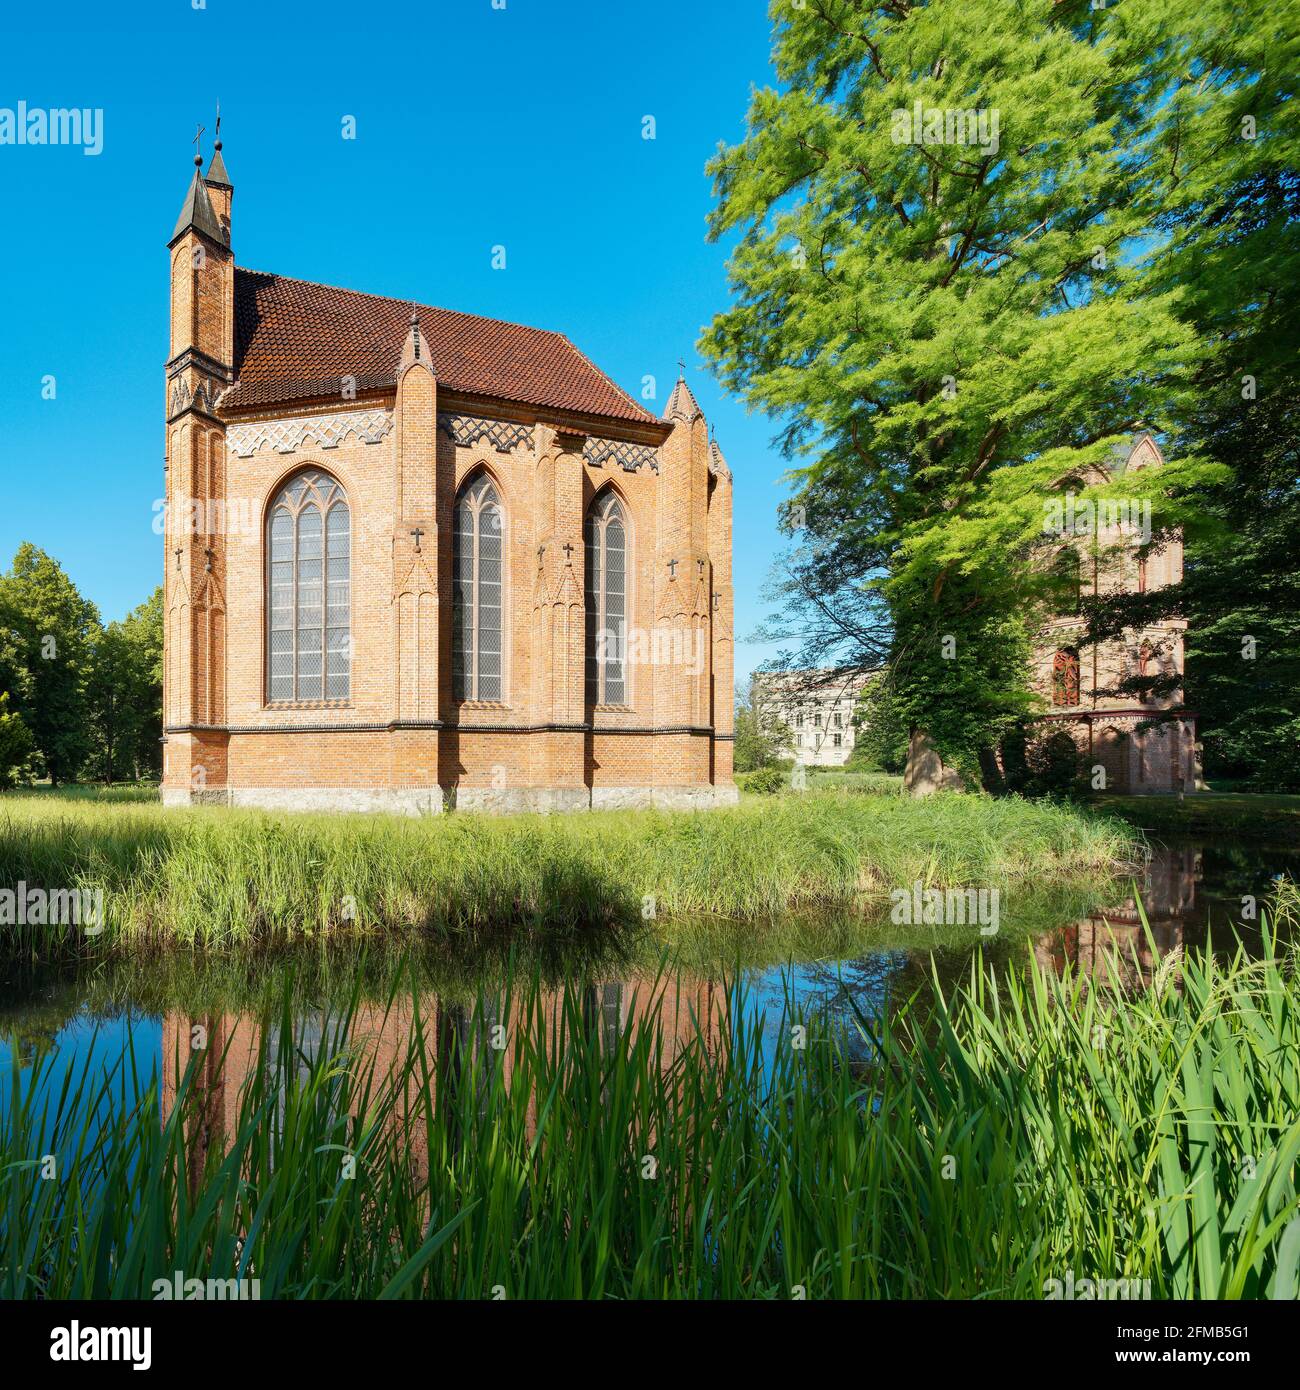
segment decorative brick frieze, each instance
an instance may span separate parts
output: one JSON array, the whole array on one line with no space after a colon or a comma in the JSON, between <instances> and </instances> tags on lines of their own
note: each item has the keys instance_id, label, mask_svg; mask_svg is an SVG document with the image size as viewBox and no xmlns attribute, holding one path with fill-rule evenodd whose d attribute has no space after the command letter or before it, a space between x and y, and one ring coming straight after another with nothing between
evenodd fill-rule
<instances>
[{"instance_id":1,"label":"decorative brick frieze","mask_svg":"<svg viewBox=\"0 0 1300 1390\"><path fill-rule=\"evenodd\" d=\"M292 454L310 443L322 449L335 449L352 435L366 444L378 444L389 434L393 427L393 411L385 409L370 409L361 411L341 412L294 419L233 424L227 427L227 440L230 451L241 458L251 457L266 448L280 454Z\"/></svg>"},{"instance_id":2,"label":"decorative brick frieze","mask_svg":"<svg viewBox=\"0 0 1300 1390\"><path fill-rule=\"evenodd\" d=\"M225 385L212 379L200 379L192 391L185 377L181 376L176 379L169 397L169 418L173 418L191 408L200 410L209 415L215 416L217 401Z\"/></svg>"},{"instance_id":3,"label":"decorative brick frieze","mask_svg":"<svg viewBox=\"0 0 1300 1390\"><path fill-rule=\"evenodd\" d=\"M643 467L659 472L659 451L653 447L632 442L592 436L587 439L583 449L583 460L594 467L601 467L610 462L618 464L624 471L634 472Z\"/></svg>"},{"instance_id":4,"label":"decorative brick frieze","mask_svg":"<svg viewBox=\"0 0 1300 1390\"><path fill-rule=\"evenodd\" d=\"M439 412L438 427L459 447L470 447L485 439L495 452L510 453L522 445L531 448L533 443L533 427L526 424L449 412Z\"/></svg>"}]
</instances>

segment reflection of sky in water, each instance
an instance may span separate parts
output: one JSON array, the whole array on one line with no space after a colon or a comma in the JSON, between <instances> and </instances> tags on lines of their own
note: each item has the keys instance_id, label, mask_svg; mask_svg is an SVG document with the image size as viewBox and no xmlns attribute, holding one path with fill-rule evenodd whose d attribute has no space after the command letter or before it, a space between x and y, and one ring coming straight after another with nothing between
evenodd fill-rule
<instances>
[{"instance_id":1,"label":"reflection of sky in water","mask_svg":"<svg viewBox=\"0 0 1300 1390\"><path fill-rule=\"evenodd\" d=\"M106 1117L133 1107L159 1073L162 1049L162 1020L157 1016L129 1016L125 1014L95 1017L83 1010L58 1029L51 1040L48 1034L19 1044L19 1087L25 1093L30 1089L32 1042L44 1053L40 1085L27 1102L35 1114L44 1116L39 1132L46 1143L54 1133L60 1097L66 1084L69 1095L77 1093L79 1080L86 1078L83 1094L99 1096L98 1111ZM12 1104L13 1034L0 1038L0 1126L8 1120ZM74 1121L73 1143L82 1120ZM69 1125L65 1116L61 1127L67 1136Z\"/></svg>"},{"instance_id":2,"label":"reflection of sky in water","mask_svg":"<svg viewBox=\"0 0 1300 1390\"><path fill-rule=\"evenodd\" d=\"M833 1029L839 1034L846 1057L865 1062L873 1050L858 1021L859 1014L872 1025L881 1019L888 1009L891 990L907 965L910 954L902 949L872 953L854 960L801 963L746 972L743 987L733 991L730 1003L737 1023L743 1023L747 1035L761 1029L764 1079L770 1081L772 1064L778 1048L790 1045L793 1020L787 1013L790 1004L805 1018L824 1011Z\"/></svg>"}]
</instances>

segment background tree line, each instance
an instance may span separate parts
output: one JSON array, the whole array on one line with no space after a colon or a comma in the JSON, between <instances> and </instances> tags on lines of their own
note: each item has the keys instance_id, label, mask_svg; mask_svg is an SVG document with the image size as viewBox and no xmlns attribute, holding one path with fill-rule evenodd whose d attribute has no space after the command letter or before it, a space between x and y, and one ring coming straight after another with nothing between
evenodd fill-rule
<instances>
[{"instance_id":1,"label":"background tree line","mask_svg":"<svg viewBox=\"0 0 1300 1390\"><path fill-rule=\"evenodd\" d=\"M156 778L160 775L162 719L162 588L121 621L103 624L96 606L83 597L57 561L30 542L21 544L8 571L0 575L0 788L47 778L55 784L79 780L118 781Z\"/></svg>"},{"instance_id":2,"label":"background tree line","mask_svg":"<svg viewBox=\"0 0 1300 1390\"><path fill-rule=\"evenodd\" d=\"M1080 497L1147 498L1154 512L1150 553L1181 533L1186 545L1186 582L1169 590L1097 600L1084 606L1093 642L1178 612L1188 620L1186 690L1170 694L1201 716L1207 769L1277 786L1300 776L1293 754L1300 727L1300 481L1294 429L1300 382L1300 2L1245 9L1223 0L1014 0L988 7L957 0L812 0L772 7L777 87L753 91L744 140L715 156L713 236L738 236L728 267L733 299L700 344L724 384L778 420L794 487L783 521L793 546L774 579L774 614L757 637L792 640L784 665L886 670L868 715L891 745L917 730L972 782L995 783L1007 739L1020 739L1041 707L1030 676L1035 634L1061 601L1043 525L1046 499L1109 460L1141 428L1157 433L1167 468L1077 491ZM949 115L997 114L996 137L954 144L945 133Z\"/></svg>"}]
</instances>

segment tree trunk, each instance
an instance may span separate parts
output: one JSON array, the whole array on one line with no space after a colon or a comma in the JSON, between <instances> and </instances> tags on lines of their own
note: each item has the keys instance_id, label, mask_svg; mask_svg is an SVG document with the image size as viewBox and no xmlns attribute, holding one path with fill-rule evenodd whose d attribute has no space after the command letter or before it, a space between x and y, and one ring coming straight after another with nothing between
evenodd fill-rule
<instances>
[{"instance_id":1,"label":"tree trunk","mask_svg":"<svg viewBox=\"0 0 1300 1390\"><path fill-rule=\"evenodd\" d=\"M957 770L945 766L941 756L928 735L923 731L915 729L911 733L907 763L904 776L904 791L914 797L923 797L944 790L962 791L966 788L964 782Z\"/></svg>"},{"instance_id":2,"label":"tree trunk","mask_svg":"<svg viewBox=\"0 0 1300 1390\"><path fill-rule=\"evenodd\" d=\"M1007 788L1002 769L999 763L996 750L990 745L981 746L978 754L984 791L993 796L1003 796L1007 794Z\"/></svg>"}]
</instances>

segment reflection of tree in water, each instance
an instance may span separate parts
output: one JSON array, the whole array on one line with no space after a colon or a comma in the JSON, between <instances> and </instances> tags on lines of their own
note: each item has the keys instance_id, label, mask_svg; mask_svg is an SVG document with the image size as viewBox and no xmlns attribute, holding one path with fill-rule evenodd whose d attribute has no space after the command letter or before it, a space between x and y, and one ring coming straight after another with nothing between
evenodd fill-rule
<instances>
[{"instance_id":1,"label":"reflection of tree in water","mask_svg":"<svg viewBox=\"0 0 1300 1390\"><path fill-rule=\"evenodd\" d=\"M769 1039L786 1033L795 1020L805 1021L814 1035L829 1032L838 1038L845 1057L854 1064L870 1062L875 1050L868 1034L887 1014L898 977L905 964L907 951L886 951L851 960L792 965L759 977L755 984L755 1002L766 1011L765 1034Z\"/></svg>"}]
</instances>

